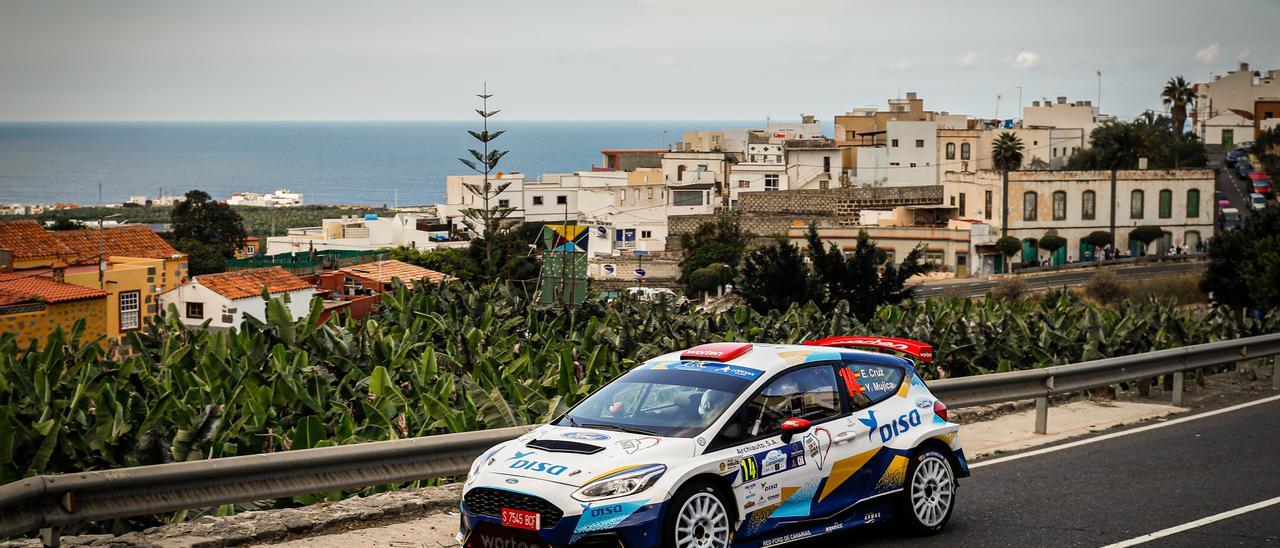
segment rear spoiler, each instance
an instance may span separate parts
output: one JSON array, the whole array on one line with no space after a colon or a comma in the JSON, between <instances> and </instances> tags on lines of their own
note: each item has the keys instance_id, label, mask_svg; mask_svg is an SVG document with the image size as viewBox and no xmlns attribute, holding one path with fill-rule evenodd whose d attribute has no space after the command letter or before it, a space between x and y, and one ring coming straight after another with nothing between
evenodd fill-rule
<instances>
[{"instance_id":1,"label":"rear spoiler","mask_svg":"<svg viewBox=\"0 0 1280 548\"><path fill-rule=\"evenodd\" d=\"M933 350L931 345L923 342L908 339L872 336L835 336L817 340L805 341L803 345L814 346L856 348L870 348L900 352L911 356L923 363L929 363L933 361Z\"/></svg>"}]
</instances>

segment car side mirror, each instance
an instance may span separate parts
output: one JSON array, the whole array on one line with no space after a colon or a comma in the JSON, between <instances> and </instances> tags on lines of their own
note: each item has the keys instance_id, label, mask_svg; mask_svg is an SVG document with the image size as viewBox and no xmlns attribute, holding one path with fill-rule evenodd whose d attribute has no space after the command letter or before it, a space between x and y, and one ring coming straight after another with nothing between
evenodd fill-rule
<instances>
[{"instance_id":1,"label":"car side mirror","mask_svg":"<svg viewBox=\"0 0 1280 548\"><path fill-rule=\"evenodd\" d=\"M781 426L782 433L781 440L785 443L790 443L791 439L797 434L807 431L812 425L811 421L805 419L793 417L785 420Z\"/></svg>"}]
</instances>

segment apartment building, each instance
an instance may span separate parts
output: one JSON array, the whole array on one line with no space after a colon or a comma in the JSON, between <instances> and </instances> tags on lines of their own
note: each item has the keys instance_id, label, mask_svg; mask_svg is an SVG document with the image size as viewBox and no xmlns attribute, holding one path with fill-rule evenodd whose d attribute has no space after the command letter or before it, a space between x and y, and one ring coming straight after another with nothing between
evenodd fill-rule
<instances>
[{"instance_id":1,"label":"apartment building","mask_svg":"<svg viewBox=\"0 0 1280 548\"><path fill-rule=\"evenodd\" d=\"M1254 71L1247 62L1241 62L1237 69L1226 74L1213 76L1212 81L1193 84L1196 97L1194 108L1190 114L1194 130L1204 143L1229 149L1238 143L1254 140L1259 125L1254 116L1257 100L1280 97L1280 70Z\"/></svg>"}]
</instances>

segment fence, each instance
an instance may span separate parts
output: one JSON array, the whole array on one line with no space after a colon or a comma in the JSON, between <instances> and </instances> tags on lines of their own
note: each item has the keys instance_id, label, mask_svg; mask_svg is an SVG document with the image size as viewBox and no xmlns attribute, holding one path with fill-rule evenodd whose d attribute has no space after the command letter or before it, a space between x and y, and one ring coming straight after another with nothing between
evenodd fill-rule
<instances>
[{"instance_id":1,"label":"fence","mask_svg":"<svg viewBox=\"0 0 1280 548\"><path fill-rule=\"evenodd\" d=\"M80 473L33 476L0 487L0 538L40 529L45 545L56 546L62 527L106 519L145 515L249 501L278 498L465 474L471 462L489 447L527 433L533 426L517 427L332 447ZM930 390L952 408L1033 399L1037 401L1036 432L1046 431L1049 396L1275 355L1273 386L1280 391L1280 333L1039 369L930 381ZM1183 375L1173 375L1173 405L1182 404Z\"/></svg>"}]
</instances>

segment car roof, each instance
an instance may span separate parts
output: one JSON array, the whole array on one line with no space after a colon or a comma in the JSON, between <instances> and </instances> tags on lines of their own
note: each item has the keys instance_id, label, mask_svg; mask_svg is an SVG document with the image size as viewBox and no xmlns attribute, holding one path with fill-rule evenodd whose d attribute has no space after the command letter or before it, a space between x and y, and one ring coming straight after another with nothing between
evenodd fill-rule
<instances>
[{"instance_id":1,"label":"car roof","mask_svg":"<svg viewBox=\"0 0 1280 548\"><path fill-rule=\"evenodd\" d=\"M855 359L862 362L903 366L914 369L914 364L909 359L890 354L868 351L834 347L799 345L767 344L756 344L752 343L749 350L722 363L762 370L770 374L801 364L844 359ZM685 350L668 353L654 358L644 363L690 361L702 361L681 356Z\"/></svg>"}]
</instances>

